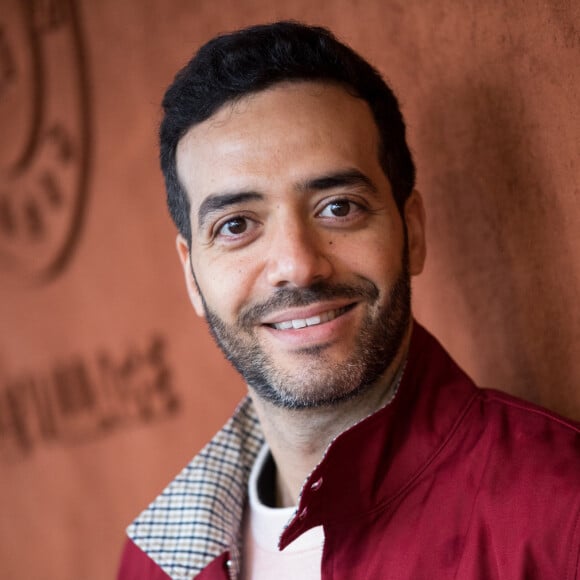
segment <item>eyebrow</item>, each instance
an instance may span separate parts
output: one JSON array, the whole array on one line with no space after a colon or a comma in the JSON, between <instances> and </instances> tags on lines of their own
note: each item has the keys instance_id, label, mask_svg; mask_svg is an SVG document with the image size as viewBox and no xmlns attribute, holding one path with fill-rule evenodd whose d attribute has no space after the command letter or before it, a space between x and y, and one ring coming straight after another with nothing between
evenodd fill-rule
<instances>
[{"instance_id":1,"label":"eyebrow","mask_svg":"<svg viewBox=\"0 0 580 580\"><path fill-rule=\"evenodd\" d=\"M366 187L376 194L377 188L370 178L358 170L354 169L346 169L348 170L334 172L302 181L296 185L296 189L301 192L316 191L322 191L347 186ZM211 213L219 212L228 207L250 201L262 200L264 195L255 191L240 191L236 192L217 193L208 196L201 204L198 211L198 228L202 229Z\"/></svg>"},{"instance_id":2,"label":"eyebrow","mask_svg":"<svg viewBox=\"0 0 580 580\"><path fill-rule=\"evenodd\" d=\"M227 207L250 201L259 200L263 199L263 195L257 192L251 191L242 191L229 193L215 194L208 196L201 204L198 211L198 227L202 229L210 214L220 211Z\"/></svg>"}]
</instances>

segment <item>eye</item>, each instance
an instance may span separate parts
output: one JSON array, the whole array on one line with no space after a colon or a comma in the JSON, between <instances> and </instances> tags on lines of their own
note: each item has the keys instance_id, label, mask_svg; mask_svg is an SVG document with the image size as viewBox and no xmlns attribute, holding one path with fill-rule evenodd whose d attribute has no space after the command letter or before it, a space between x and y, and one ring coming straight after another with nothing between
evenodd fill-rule
<instances>
[{"instance_id":1,"label":"eye","mask_svg":"<svg viewBox=\"0 0 580 580\"><path fill-rule=\"evenodd\" d=\"M217 231L218 235L229 237L241 235L245 233L248 229L248 222L247 218L238 216L228 220L222 224L220 226Z\"/></svg>"},{"instance_id":2,"label":"eye","mask_svg":"<svg viewBox=\"0 0 580 580\"><path fill-rule=\"evenodd\" d=\"M319 216L324 217L345 217L349 215L352 211L352 210L357 208L356 204L346 199L338 199L340 200L335 200L326 205L319 214Z\"/></svg>"}]
</instances>

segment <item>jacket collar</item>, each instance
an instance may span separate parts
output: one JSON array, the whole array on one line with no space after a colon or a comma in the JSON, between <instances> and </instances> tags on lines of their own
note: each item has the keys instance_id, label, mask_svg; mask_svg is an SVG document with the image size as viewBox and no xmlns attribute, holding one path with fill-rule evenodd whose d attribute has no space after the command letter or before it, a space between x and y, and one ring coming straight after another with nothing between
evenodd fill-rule
<instances>
[{"instance_id":1,"label":"jacket collar","mask_svg":"<svg viewBox=\"0 0 580 580\"><path fill-rule=\"evenodd\" d=\"M329 447L323 459L305 482L297 511L282 535L279 545L282 549L307 530L317 525L337 523L387 505L401 494L429 465L442 449L477 393L472 382L455 364L435 339L415 321L405 371L396 395L391 403L338 436ZM230 551L232 578L239 574L241 542L240 531L249 475L256 456L264 441L251 401L246 398L226 425L128 529L128 536L174 580L190 580L225 551Z\"/></svg>"},{"instance_id":2,"label":"jacket collar","mask_svg":"<svg viewBox=\"0 0 580 580\"><path fill-rule=\"evenodd\" d=\"M431 463L444 447L477 394L474 384L452 360L437 341L415 321L405 370L394 398L389 404L338 436L329 447L323 459L305 482L296 514L282 534L280 545L281 550L309 528L322 524L347 523L349 519L360 518L362 514L385 507L399 496Z\"/></svg>"},{"instance_id":3,"label":"jacket collar","mask_svg":"<svg viewBox=\"0 0 580 580\"><path fill-rule=\"evenodd\" d=\"M231 577L236 578L239 572L241 542L239 532L246 495L248 477L256 456L264 441L250 398L245 398L231 419L164 491L128 528L127 533L130 539L155 562L174 580L191 580L215 559L229 550Z\"/></svg>"}]
</instances>

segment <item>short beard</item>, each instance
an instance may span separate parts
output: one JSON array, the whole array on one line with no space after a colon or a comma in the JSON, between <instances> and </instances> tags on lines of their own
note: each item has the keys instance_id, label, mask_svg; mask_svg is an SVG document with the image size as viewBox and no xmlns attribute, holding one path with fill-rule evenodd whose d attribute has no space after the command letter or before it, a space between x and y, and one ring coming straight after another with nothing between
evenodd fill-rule
<instances>
[{"instance_id":1,"label":"short beard","mask_svg":"<svg viewBox=\"0 0 580 580\"><path fill-rule=\"evenodd\" d=\"M408 260L408 247L405 239L401 271L390 291L387 302L383 307L378 306L380 295L377 285L363 277L358 285L317 283L307 288L280 288L269 300L243 309L236 325L228 325L209 307L200 291L210 331L219 347L254 392L261 398L280 408L291 409L303 409L335 405L361 395L380 379L393 363L400 349L411 320L411 290ZM305 357L306 362L303 366L297 363L297 370L295 374L279 369L260 345L253 332L259 320L269 313L281 308L306 306L315 302L337 298L351 298L367 302L371 307L376 306L374 315L369 311L363 320L352 354L342 364L325 360L324 345L302 349L295 353ZM314 359L313 368L308 373L308 362Z\"/></svg>"}]
</instances>

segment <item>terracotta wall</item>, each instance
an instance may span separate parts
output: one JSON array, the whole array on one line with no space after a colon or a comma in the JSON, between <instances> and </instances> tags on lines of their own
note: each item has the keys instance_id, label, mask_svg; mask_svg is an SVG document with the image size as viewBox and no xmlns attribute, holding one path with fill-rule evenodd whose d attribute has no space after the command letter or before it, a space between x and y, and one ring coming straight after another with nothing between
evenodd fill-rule
<instances>
[{"instance_id":1,"label":"terracotta wall","mask_svg":"<svg viewBox=\"0 0 580 580\"><path fill-rule=\"evenodd\" d=\"M384 71L401 97L429 216L427 271L415 284L416 313L481 384L504 389L580 419L580 316L577 301L580 284L579 164L580 124L580 4L571 0L489 0L483 3L433 0L336 0L332 2L262 0L0 0L0 498L0 574L7 579L99 580L113 577L125 526L224 421L245 389L224 362L189 307L174 249L174 231L164 207L164 193L156 158L156 132L163 89L196 47L216 33L260 21L294 18L329 26Z\"/></svg>"}]
</instances>

